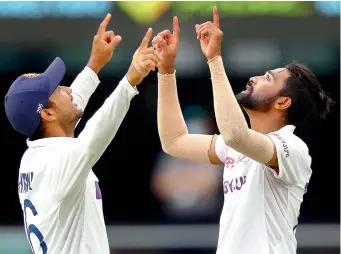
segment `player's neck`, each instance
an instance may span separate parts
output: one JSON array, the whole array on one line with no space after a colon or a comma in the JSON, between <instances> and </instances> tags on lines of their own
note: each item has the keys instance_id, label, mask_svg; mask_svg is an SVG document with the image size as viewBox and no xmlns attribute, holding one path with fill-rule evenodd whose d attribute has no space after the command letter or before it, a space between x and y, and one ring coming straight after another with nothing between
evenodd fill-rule
<instances>
[{"instance_id":1,"label":"player's neck","mask_svg":"<svg viewBox=\"0 0 341 254\"><path fill-rule=\"evenodd\" d=\"M248 112L248 114L250 121L251 129L257 131L257 132L265 134L276 131L287 125L286 119L282 118L277 115L267 113L259 112Z\"/></svg>"},{"instance_id":2,"label":"player's neck","mask_svg":"<svg viewBox=\"0 0 341 254\"><path fill-rule=\"evenodd\" d=\"M57 125L58 126L49 126L49 128L46 128L44 132L44 138L55 137L74 137L74 129L72 126L68 127L61 126Z\"/></svg>"}]
</instances>

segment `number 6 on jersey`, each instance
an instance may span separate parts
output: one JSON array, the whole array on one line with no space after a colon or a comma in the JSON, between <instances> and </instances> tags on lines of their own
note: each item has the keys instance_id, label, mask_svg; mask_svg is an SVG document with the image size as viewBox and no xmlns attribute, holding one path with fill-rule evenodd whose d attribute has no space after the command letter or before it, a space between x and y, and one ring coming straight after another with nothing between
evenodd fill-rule
<instances>
[{"instance_id":1,"label":"number 6 on jersey","mask_svg":"<svg viewBox=\"0 0 341 254\"><path fill-rule=\"evenodd\" d=\"M30 200L26 199L24 201L24 213L25 229L29 243L30 243L33 252L34 254L34 249L32 245L31 236L31 234L34 234L38 239L40 243L41 248L43 252L43 254L46 254L47 252L47 246L45 242L44 241L44 237L37 227L34 225L33 224L27 225L27 215L26 211L28 207L29 208L34 216L38 215L38 214L34 206Z\"/></svg>"}]
</instances>

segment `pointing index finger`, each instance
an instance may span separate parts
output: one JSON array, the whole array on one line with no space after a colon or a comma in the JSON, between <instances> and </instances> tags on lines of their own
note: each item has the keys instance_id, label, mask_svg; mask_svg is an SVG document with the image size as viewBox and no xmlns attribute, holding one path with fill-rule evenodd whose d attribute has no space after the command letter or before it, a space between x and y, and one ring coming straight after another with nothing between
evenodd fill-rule
<instances>
[{"instance_id":1,"label":"pointing index finger","mask_svg":"<svg viewBox=\"0 0 341 254\"><path fill-rule=\"evenodd\" d=\"M149 28L141 43L139 48L141 49L144 48L148 48L148 45L153 33L153 30L150 28Z\"/></svg>"},{"instance_id":2,"label":"pointing index finger","mask_svg":"<svg viewBox=\"0 0 341 254\"><path fill-rule=\"evenodd\" d=\"M219 28L220 28L219 17L218 10L216 6L214 6L213 9L213 24L217 26Z\"/></svg>"},{"instance_id":3,"label":"pointing index finger","mask_svg":"<svg viewBox=\"0 0 341 254\"><path fill-rule=\"evenodd\" d=\"M179 40L180 32L179 22L178 17L175 16L173 19L173 34L175 38L178 41Z\"/></svg>"},{"instance_id":4,"label":"pointing index finger","mask_svg":"<svg viewBox=\"0 0 341 254\"><path fill-rule=\"evenodd\" d=\"M107 26L109 23L111 19L112 15L108 13L104 19L101 23L98 29L98 33L96 34L100 35L103 35L105 33Z\"/></svg>"}]
</instances>

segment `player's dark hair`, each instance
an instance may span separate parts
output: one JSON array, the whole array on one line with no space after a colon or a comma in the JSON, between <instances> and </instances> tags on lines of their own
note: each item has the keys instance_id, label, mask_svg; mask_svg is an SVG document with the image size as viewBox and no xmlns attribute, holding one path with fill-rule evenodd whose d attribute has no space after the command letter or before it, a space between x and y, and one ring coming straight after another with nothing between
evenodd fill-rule
<instances>
[{"instance_id":1,"label":"player's dark hair","mask_svg":"<svg viewBox=\"0 0 341 254\"><path fill-rule=\"evenodd\" d=\"M284 86L281 90L279 96L285 96L290 97L292 101L291 105L288 110L287 114L288 122L294 125L304 120L308 117L312 115L319 118L325 118L330 111L331 107L334 103L332 99L324 92L315 75L306 65L299 63L291 62L284 67L289 71L291 75L285 82Z\"/></svg>"},{"instance_id":2,"label":"player's dark hair","mask_svg":"<svg viewBox=\"0 0 341 254\"><path fill-rule=\"evenodd\" d=\"M44 128L42 120L41 120L38 127L37 127L35 131L29 138L30 141L38 140L39 139L44 138L45 130L45 128ZM43 108L47 109L45 108L50 108L52 105L52 101L51 103L49 99L47 106Z\"/></svg>"}]
</instances>

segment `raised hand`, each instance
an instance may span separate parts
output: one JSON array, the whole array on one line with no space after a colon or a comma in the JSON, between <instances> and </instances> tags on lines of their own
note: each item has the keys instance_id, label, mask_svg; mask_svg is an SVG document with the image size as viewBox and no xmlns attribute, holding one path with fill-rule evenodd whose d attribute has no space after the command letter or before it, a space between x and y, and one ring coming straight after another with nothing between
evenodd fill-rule
<instances>
[{"instance_id":1,"label":"raised hand","mask_svg":"<svg viewBox=\"0 0 341 254\"><path fill-rule=\"evenodd\" d=\"M163 31L153 38L152 44L154 48L155 48L157 52L162 58L158 66L159 72L160 74L173 73L174 71L174 65L179 46L179 41L180 31L178 18L174 16L173 21L173 34L168 30Z\"/></svg>"},{"instance_id":2,"label":"raised hand","mask_svg":"<svg viewBox=\"0 0 341 254\"><path fill-rule=\"evenodd\" d=\"M113 31L106 31L107 26L111 19L111 14L107 14L107 15L101 23L98 29L98 31L93 40L92 50L89 62L88 62L87 66L94 70L97 73L103 68L105 64L109 62L112 56L114 51L120 42L122 37L118 35L115 35Z\"/></svg>"},{"instance_id":3,"label":"raised hand","mask_svg":"<svg viewBox=\"0 0 341 254\"><path fill-rule=\"evenodd\" d=\"M134 54L133 59L131 65L127 74L127 78L130 84L134 86L140 84L144 77L145 77L151 72L149 71L154 71L159 62L161 58L158 54L153 47L148 47L149 42L151 39L153 31L151 28L149 28L139 47Z\"/></svg>"},{"instance_id":4,"label":"raised hand","mask_svg":"<svg viewBox=\"0 0 341 254\"><path fill-rule=\"evenodd\" d=\"M203 53L206 57L209 60L215 57L216 56L221 54L221 45L223 37L223 33L220 29L219 18L217 7L213 6L213 22L209 21L199 25L196 25L195 27L197 35L197 39L201 41L200 42L201 48Z\"/></svg>"}]
</instances>

